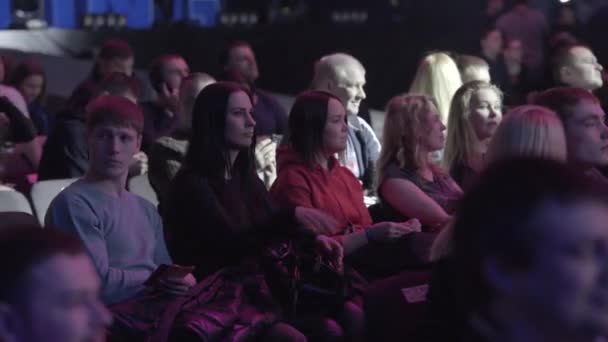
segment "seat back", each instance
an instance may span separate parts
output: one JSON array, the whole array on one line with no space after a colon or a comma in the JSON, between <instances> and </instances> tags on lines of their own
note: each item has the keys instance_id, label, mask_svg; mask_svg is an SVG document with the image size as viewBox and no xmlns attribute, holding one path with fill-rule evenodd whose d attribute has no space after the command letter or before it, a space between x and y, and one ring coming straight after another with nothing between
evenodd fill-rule
<instances>
[{"instance_id":1,"label":"seat back","mask_svg":"<svg viewBox=\"0 0 608 342\"><path fill-rule=\"evenodd\" d=\"M7 211L5 212L0 212L0 230L11 228L10 229L38 226L39 225L38 221L33 215L24 212L12 211Z\"/></svg>"},{"instance_id":2,"label":"seat back","mask_svg":"<svg viewBox=\"0 0 608 342\"><path fill-rule=\"evenodd\" d=\"M0 212L21 212L29 214L32 214L32 209L29 202L25 196L21 193L16 191L10 190L4 190L0 192Z\"/></svg>"},{"instance_id":3,"label":"seat back","mask_svg":"<svg viewBox=\"0 0 608 342\"><path fill-rule=\"evenodd\" d=\"M76 178L72 178L68 179L46 180L35 183L32 187L30 195L35 214L40 224L44 225L45 216L49 206L53 199L65 188L78 179Z\"/></svg>"}]
</instances>

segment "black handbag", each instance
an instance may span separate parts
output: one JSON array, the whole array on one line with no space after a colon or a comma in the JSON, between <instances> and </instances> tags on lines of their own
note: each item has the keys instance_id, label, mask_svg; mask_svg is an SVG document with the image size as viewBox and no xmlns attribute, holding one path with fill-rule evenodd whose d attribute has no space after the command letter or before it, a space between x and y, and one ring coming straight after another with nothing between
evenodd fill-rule
<instances>
[{"instance_id":1,"label":"black handbag","mask_svg":"<svg viewBox=\"0 0 608 342\"><path fill-rule=\"evenodd\" d=\"M283 243L279 249L273 248L267 259L267 280L273 292L279 297L290 320L294 320L301 315L338 312L349 296L348 283L343 274L330 262L318 253L309 248L304 249L291 243Z\"/></svg>"}]
</instances>

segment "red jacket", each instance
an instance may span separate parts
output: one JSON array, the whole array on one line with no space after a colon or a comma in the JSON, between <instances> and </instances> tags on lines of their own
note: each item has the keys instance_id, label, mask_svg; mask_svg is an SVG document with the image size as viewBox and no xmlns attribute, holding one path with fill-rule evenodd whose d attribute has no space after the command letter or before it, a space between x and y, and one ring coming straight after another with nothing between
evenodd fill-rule
<instances>
[{"instance_id":1,"label":"red jacket","mask_svg":"<svg viewBox=\"0 0 608 342\"><path fill-rule=\"evenodd\" d=\"M372 220L363 200L364 195L362 187L358 179L346 168L340 165L334 157L330 162L330 168L326 170L317 165L310 167L300 155L288 147L280 147L277 152L278 176L270 191L276 202L281 205L299 206L323 210L338 220L340 235L348 225L355 229L365 228L372 224Z\"/></svg>"}]
</instances>

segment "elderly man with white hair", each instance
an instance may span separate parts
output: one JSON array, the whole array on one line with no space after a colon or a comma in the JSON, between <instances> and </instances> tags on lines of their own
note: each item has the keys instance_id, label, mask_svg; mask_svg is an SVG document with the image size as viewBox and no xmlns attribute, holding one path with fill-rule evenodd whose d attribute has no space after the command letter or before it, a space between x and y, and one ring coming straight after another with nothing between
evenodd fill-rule
<instances>
[{"instance_id":1,"label":"elderly man with white hair","mask_svg":"<svg viewBox=\"0 0 608 342\"><path fill-rule=\"evenodd\" d=\"M352 171L355 176L361 180L365 189L371 189L374 177L374 166L379 156L381 147L379 141L370 125L358 115L360 103L367 97L363 88L365 84L365 68L357 59L350 55L342 53L335 53L321 58L315 64L312 86L313 90L327 91L340 99L346 108L348 124L348 137L347 148L340 160L342 164Z\"/></svg>"}]
</instances>

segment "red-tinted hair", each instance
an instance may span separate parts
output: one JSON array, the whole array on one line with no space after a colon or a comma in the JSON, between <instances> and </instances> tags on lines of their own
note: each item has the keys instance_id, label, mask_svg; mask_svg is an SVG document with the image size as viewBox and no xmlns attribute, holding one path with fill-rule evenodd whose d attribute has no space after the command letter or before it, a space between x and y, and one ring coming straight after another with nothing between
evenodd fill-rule
<instances>
[{"instance_id":1,"label":"red-tinted hair","mask_svg":"<svg viewBox=\"0 0 608 342\"><path fill-rule=\"evenodd\" d=\"M101 96L91 102L87 107L87 129L90 133L96 126L103 124L112 124L134 128L140 134L142 134L144 122L143 112L139 106L126 98L119 96L108 95Z\"/></svg>"}]
</instances>

